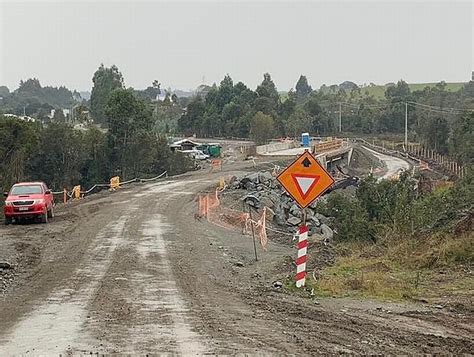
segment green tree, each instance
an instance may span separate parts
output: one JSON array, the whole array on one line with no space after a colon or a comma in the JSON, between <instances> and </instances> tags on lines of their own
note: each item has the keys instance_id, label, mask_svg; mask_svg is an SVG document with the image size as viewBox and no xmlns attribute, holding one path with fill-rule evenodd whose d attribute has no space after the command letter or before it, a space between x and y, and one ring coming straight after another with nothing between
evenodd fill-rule
<instances>
[{"instance_id":1,"label":"green tree","mask_svg":"<svg viewBox=\"0 0 474 357\"><path fill-rule=\"evenodd\" d=\"M136 146L131 149L128 146L136 142L138 135L144 132L150 132L153 127L153 123L152 112L146 102L136 96L133 90L129 89L116 89L110 96L107 106L106 111L107 122L109 127L109 146L113 150L112 161L115 165L114 168L120 171L122 177L127 177L129 170L134 168L134 161L137 157Z\"/></svg>"},{"instance_id":2,"label":"green tree","mask_svg":"<svg viewBox=\"0 0 474 357\"><path fill-rule=\"evenodd\" d=\"M459 118L454 128L453 134L451 142L451 151L454 155L461 163L468 164L474 164L474 113L470 113L464 115Z\"/></svg>"},{"instance_id":3,"label":"green tree","mask_svg":"<svg viewBox=\"0 0 474 357\"><path fill-rule=\"evenodd\" d=\"M59 189L66 187L71 187L80 183L82 180L81 170L85 156L82 144L82 137L80 132L73 130L71 126L63 123L50 123L47 128L41 131L41 135L40 146L33 159L34 163L31 172L32 179L46 181L52 188Z\"/></svg>"},{"instance_id":4,"label":"green tree","mask_svg":"<svg viewBox=\"0 0 474 357\"><path fill-rule=\"evenodd\" d=\"M157 96L161 94L161 83L159 83L157 79L152 82L152 86L147 87L144 91L143 91L147 98L151 100L155 100Z\"/></svg>"},{"instance_id":5,"label":"green tree","mask_svg":"<svg viewBox=\"0 0 474 357\"><path fill-rule=\"evenodd\" d=\"M374 224L369 219L367 212L357 199L350 198L339 192L334 193L329 195L327 202L318 205L318 210L325 214L335 218L335 227L339 240L371 241L376 242L376 232Z\"/></svg>"},{"instance_id":6,"label":"green tree","mask_svg":"<svg viewBox=\"0 0 474 357\"><path fill-rule=\"evenodd\" d=\"M0 86L0 97L4 98L10 95L10 91L8 87L6 86Z\"/></svg>"},{"instance_id":7,"label":"green tree","mask_svg":"<svg viewBox=\"0 0 474 357\"><path fill-rule=\"evenodd\" d=\"M396 85L387 87L386 91L385 92L385 97L390 100L393 101L406 101L410 99L411 92L409 87L407 83L405 81L401 80L399 81L398 81Z\"/></svg>"},{"instance_id":8,"label":"green tree","mask_svg":"<svg viewBox=\"0 0 474 357\"><path fill-rule=\"evenodd\" d=\"M285 136L292 133L287 133L288 123L292 114L295 113L297 106L296 97L296 93L291 89L288 93L286 99L281 103L280 108L278 115L275 120L275 124L276 130L278 135Z\"/></svg>"},{"instance_id":9,"label":"green tree","mask_svg":"<svg viewBox=\"0 0 474 357\"><path fill-rule=\"evenodd\" d=\"M448 148L449 127L446 118L439 116L433 117L428 117L424 122L422 126L422 132L421 132L423 140L428 147L433 149L438 152L442 153L446 153Z\"/></svg>"},{"instance_id":10,"label":"green tree","mask_svg":"<svg viewBox=\"0 0 474 357\"><path fill-rule=\"evenodd\" d=\"M82 144L84 156L84 160L80 171L82 177L81 184L84 185L91 186L97 183L104 183L109 182L109 180L112 175L110 173L112 169L109 162L110 151L107 145L107 135L95 127L93 126L89 126L82 136Z\"/></svg>"},{"instance_id":11,"label":"green tree","mask_svg":"<svg viewBox=\"0 0 474 357\"><path fill-rule=\"evenodd\" d=\"M280 102L280 97L278 93L277 89L269 73L265 73L264 78L261 84L256 88L257 97L254 104L254 111L260 111L265 114L275 116L279 108Z\"/></svg>"},{"instance_id":12,"label":"green tree","mask_svg":"<svg viewBox=\"0 0 474 357\"><path fill-rule=\"evenodd\" d=\"M55 109L54 112L54 114L52 118L52 121L58 123L64 123L66 122L66 118L64 114L62 109Z\"/></svg>"},{"instance_id":13,"label":"green tree","mask_svg":"<svg viewBox=\"0 0 474 357\"><path fill-rule=\"evenodd\" d=\"M216 98L215 103L219 109L220 110L222 110L226 104L230 103L233 97L234 93L233 94L234 88L233 81L231 77L227 74L221 82L216 92Z\"/></svg>"},{"instance_id":14,"label":"green tree","mask_svg":"<svg viewBox=\"0 0 474 357\"><path fill-rule=\"evenodd\" d=\"M41 126L36 123L27 122L16 119L4 117L0 115L0 156L2 159L0 162L0 183L5 191L14 183L28 178L29 170L31 163L31 157L38 149Z\"/></svg>"},{"instance_id":15,"label":"green tree","mask_svg":"<svg viewBox=\"0 0 474 357\"><path fill-rule=\"evenodd\" d=\"M160 133L169 133L173 134L177 132L178 126L178 122L183 112L180 106L176 103L172 101L169 105L165 104L164 102L158 101L155 106L155 109L153 115L155 126L155 130Z\"/></svg>"},{"instance_id":16,"label":"green tree","mask_svg":"<svg viewBox=\"0 0 474 357\"><path fill-rule=\"evenodd\" d=\"M313 122L312 118L310 114L304 110L300 109L293 113L289 118L287 122L286 132L293 137L298 137L304 132L313 132Z\"/></svg>"},{"instance_id":17,"label":"green tree","mask_svg":"<svg viewBox=\"0 0 474 357\"><path fill-rule=\"evenodd\" d=\"M123 78L117 67L114 65L108 68L102 64L95 73L92 80L93 82L93 86L91 94L91 113L92 117L96 122L101 124L106 122L106 110L107 104L112 93L116 89L123 88Z\"/></svg>"},{"instance_id":18,"label":"green tree","mask_svg":"<svg viewBox=\"0 0 474 357\"><path fill-rule=\"evenodd\" d=\"M297 83L295 88L296 90L296 95L298 98L302 98L306 97L312 92L312 88L311 87L308 83L306 76L302 75L301 75Z\"/></svg>"},{"instance_id":19,"label":"green tree","mask_svg":"<svg viewBox=\"0 0 474 357\"><path fill-rule=\"evenodd\" d=\"M265 144L269 139L273 137L274 133L274 122L273 118L269 115L265 114L261 112L257 112L254 116L252 120L250 130L250 134L257 144Z\"/></svg>"},{"instance_id":20,"label":"green tree","mask_svg":"<svg viewBox=\"0 0 474 357\"><path fill-rule=\"evenodd\" d=\"M179 130L183 133L187 135L192 134L200 134L202 131L204 114L206 110L206 106L203 100L199 94L198 96L194 97L188 105L186 110L182 117L179 119L178 124Z\"/></svg>"}]
</instances>

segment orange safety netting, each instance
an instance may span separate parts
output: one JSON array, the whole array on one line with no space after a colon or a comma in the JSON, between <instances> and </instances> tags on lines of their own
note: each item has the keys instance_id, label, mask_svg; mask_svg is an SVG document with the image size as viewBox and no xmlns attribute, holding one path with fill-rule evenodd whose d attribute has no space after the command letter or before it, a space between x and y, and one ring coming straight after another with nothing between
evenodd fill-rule
<instances>
[{"instance_id":1,"label":"orange safety netting","mask_svg":"<svg viewBox=\"0 0 474 357\"><path fill-rule=\"evenodd\" d=\"M220 203L218 195L219 191L217 190L213 193L199 194L197 201L198 201L198 217L206 217L209 222L226 229L233 230L240 230L244 235L252 235L252 228L256 238L258 238L263 249L266 249L267 242L266 225L266 207L263 209L261 214L256 214L258 218L251 219L249 213L239 211L229 208L223 207Z\"/></svg>"}]
</instances>

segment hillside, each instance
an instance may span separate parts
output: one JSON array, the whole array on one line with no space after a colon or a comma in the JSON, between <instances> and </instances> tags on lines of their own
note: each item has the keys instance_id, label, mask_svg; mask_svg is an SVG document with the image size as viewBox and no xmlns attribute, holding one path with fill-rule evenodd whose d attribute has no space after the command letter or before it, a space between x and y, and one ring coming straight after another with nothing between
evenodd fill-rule
<instances>
[{"instance_id":1,"label":"hillside","mask_svg":"<svg viewBox=\"0 0 474 357\"><path fill-rule=\"evenodd\" d=\"M377 99L383 98L385 91L390 84L386 84L384 85L378 85L360 86L361 94L367 94ZM413 91L418 91L422 90L426 87L434 87L438 83L413 83L409 84L410 89L413 93ZM466 83L464 82L450 82L446 84L446 90L451 92L455 92L462 88ZM279 93L282 100L284 101L287 97L288 92L284 91L280 91ZM325 92L329 91L330 87L331 86L327 86L323 89L319 89Z\"/></svg>"},{"instance_id":2,"label":"hillside","mask_svg":"<svg viewBox=\"0 0 474 357\"><path fill-rule=\"evenodd\" d=\"M369 95L373 95L376 98L382 98L388 85L376 85L374 86L361 87L362 93L368 92ZM426 87L434 87L438 83L410 83L409 86L411 91L417 91L422 90ZM457 91L462 88L465 84L464 82L451 82L446 84L446 90L452 92Z\"/></svg>"}]
</instances>

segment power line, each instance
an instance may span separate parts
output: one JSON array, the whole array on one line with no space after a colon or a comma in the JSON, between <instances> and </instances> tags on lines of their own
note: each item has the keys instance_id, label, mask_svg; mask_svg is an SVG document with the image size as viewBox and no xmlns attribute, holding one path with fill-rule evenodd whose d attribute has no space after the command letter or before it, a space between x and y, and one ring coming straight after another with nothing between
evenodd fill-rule
<instances>
[{"instance_id":1,"label":"power line","mask_svg":"<svg viewBox=\"0 0 474 357\"><path fill-rule=\"evenodd\" d=\"M425 108L428 110L436 111L446 113L453 114L460 114L466 112L473 112L474 110L472 109L462 109L446 107L438 107L421 103L413 102L408 101L410 102L407 103L415 107L420 107Z\"/></svg>"},{"instance_id":2,"label":"power line","mask_svg":"<svg viewBox=\"0 0 474 357\"><path fill-rule=\"evenodd\" d=\"M359 109L364 108L364 109L369 108L377 109L378 108L386 108L393 105L399 104L403 104L408 103L408 105L421 109L435 111L442 113L453 114L460 114L468 112L474 112L474 109L467 109L447 107L438 107L421 103L410 101L401 101L393 102L385 104L357 104L349 102L339 101L337 102L329 103L329 106L343 105Z\"/></svg>"}]
</instances>

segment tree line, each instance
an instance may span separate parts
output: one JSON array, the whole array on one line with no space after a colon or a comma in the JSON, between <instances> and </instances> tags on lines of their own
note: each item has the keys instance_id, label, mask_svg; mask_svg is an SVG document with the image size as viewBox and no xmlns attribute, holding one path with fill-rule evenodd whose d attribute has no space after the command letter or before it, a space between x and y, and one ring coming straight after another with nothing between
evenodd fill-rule
<instances>
[{"instance_id":1,"label":"tree line","mask_svg":"<svg viewBox=\"0 0 474 357\"><path fill-rule=\"evenodd\" d=\"M188 104L185 112L179 120L179 130L186 135L251 137L259 143L264 143L274 137L298 137L304 131L316 136L338 135L340 117L343 134L351 133L368 135L399 134L404 133L405 117L405 102L411 103L408 109L408 126L410 139L421 143L427 147L444 154L449 154L462 163L473 162L473 133L474 125L472 113L465 109L474 110L474 82L469 82L461 89L455 92L447 91L446 83L441 82L432 87L412 92L408 84L402 80L386 88L383 98L378 98L351 82L346 82L340 86L323 87L319 90L312 90L305 76L301 75L295 86L282 98L268 72L254 92L241 82L234 84L230 76L226 76L220 83L209 88L205 93L196 95ZM413 105L418 102L425 105Z\"/></svg>"},{"instance_id":2,"label":"tree line","mask_svg":"<svg viewBox=\"0 0 474 357\"><path fill-rule=\"evenodd\" d=\"M62 108L69 108L81 101L80 94L76 91L71 91L64 86L56 87L47 86L43 87L37 78L32 78L24 81L20 81L19 86L15 91L11 92L7 86L0 86L0 112L18 115L24 115L36 118L42 121L48 121L52 110Z\"/></svg>"},{"instance_id":3,"label":"tree line","mask_svg":"<svg viewBox=\"0 0 474 357\"><path fill-rule=\"evenodd\" d=\"M179 98L169 90L162 90L159 80L153 80L145 90L126 88L124 78L116 66L106 67L102 64L92 76L93 87L90 100L83 100L76 91L71 91L64 87L42 87L37 79L22 81L18 89L12 92L5 87L0 87L0 113L26 114L38 119L38 123L28 123L4 117L0 119L1 180L4 185L26 178L42 178L55 187L68 186L78 182L86 185L107 180L112 175L119 174L123 177L156 173L166 169L176 173L190 167L184 158L178 158L166 148L167 137L177 135L219 136L252 138L259 144L276 137L297 137L304 131L316 136L337 135L340 108L341 112L343 134L351 133L368 135L403 134L405 117L405 102L420 103L408 107L408 123L410 140L421 142L427 147L449 155L461 163L471 163L474 159L474 114L461 112L474 106L474 82L468 82L459 91L449 91L444 82L412 92L408 84L402 81L387 87L382 98L375 97L366 90L351 82L313 90L304 74L300 76L293 89L286 93L279 93L270 73L264 74L262 82L253 90L241 82L235 83L228 74L218 85L202 86L192 98ZM60 110L56 110L52 119L44 117L52 110L70 106L74 108L74 118L87 124L86 130L76 130ZM94 126L89 124L88 118L92 118Z\"/></svg>"},{"instance_id":4,"label":"tree line","mask_svg":"<svg viewBox=\"0 0 474 357\"><path fill-rule=\"evenodd\" d=\"M91 125L84 130L77 130L71 124L62 122L30 122L0 115L0 183L5 191L15 182L27 180L43 180L55 190L60 190L80 184L85 188L97 183L108 183L111 176L119 175L123 179L138 177L151 177L166 171L170 174L178 174L193 168L193 163L183 154L170 151L166 137L153 130L154 123L151 109L146 101L139 97L132 89L118 88L113 90L106 104L104 114L107 130Z\"/></svg>"}]
</instances>

